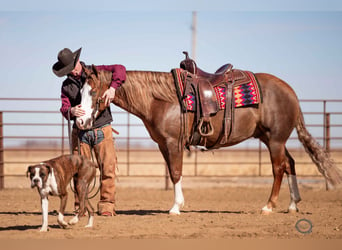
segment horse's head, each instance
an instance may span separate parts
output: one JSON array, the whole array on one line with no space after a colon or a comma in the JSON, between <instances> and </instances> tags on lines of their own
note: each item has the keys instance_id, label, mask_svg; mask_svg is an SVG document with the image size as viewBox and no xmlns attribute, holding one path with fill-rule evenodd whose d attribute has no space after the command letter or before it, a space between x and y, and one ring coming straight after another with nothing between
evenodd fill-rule
<instances>
[{"instance_id":1,"label":"horse's head","mask_svg":"<svg viewBox=\"0 0 342 250\"><path fill-rule=\"evenodd\" d=\"M84 67L83 68L86 75L86 80L81 90L81 108L85 110L85 114L82 116L76 118L76 124L78 128L84 130L91 129L93 125L94 121L97 117L106 107L106 106L102 97L104 93L108 88L108 85L104 81L103 71L97 71L96 67L93 64L91 69Z\"/></svg>"}]
</instances>

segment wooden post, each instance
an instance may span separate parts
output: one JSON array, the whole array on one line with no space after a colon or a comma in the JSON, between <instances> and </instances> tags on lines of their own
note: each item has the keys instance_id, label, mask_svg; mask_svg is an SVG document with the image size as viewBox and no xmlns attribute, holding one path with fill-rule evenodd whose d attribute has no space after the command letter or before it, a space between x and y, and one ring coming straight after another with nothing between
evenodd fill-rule
<instances>
[{"instance_id":1,"label":"wooden post","mask_svg":"<svg viewBox=\"0 0 342 250\"><path fill-rule=\"evenodd\" d=\"M3 189L4 189L4 156L3 139L3 114L4 113L0 112L0 190Z\"/></svg>"}]
</instances>

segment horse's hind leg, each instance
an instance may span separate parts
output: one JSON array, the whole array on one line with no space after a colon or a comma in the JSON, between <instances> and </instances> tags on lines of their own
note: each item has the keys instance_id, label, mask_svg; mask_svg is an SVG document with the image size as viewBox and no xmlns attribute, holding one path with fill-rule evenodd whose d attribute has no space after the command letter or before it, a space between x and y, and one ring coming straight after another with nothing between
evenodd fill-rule
<instances>
[{"instance_id":1,"label":"horse's hind leg","mask_svg":"<svg viewBox=\"0 0 342 250\"><path fill-rule=\"evenodd\" d=\"M271 194L267 203L262 209L262 214L267 214L271 213L276 206L283 177L286 168L289 163L287 158L285 152L286 151L284 143L272 142L266 143L267 147L268 146L270 152L270 156L272 164L273 175L274 179Z\"/></svg>"},{"instance_id":2,"label":"horse's hind leg","mask_svg":"<svg viewBox=\"0 0 342 250\"><path fill-rule=\"evenodd\" d=\"M262 213L265 214L271 213L277 202L282 181L284 173L288 174L287 175L290 193L290 197L291 199L289 207L289 212L294 212L298 211L297 207L297 203L301 200L298 187L295 169L295 163L293 159L283 143L270 142L272 143L267 143L270 153L272 164L274 180L271 194L267 204L262 210Z\"/></svg>"},{"instance_id":3,"label":"horse's hind leg","mask_svg":"<svg viewBox=\"0 0 342 250\"><path fill-rule=\"evenodd\" d=\"M287 150L286 148L286 155L289 161L289 163L287 166L286 170L285 170L287 175L290 193L290 199L291 199L288 211L291 213L294 212L298 212L297 203L302 200L301 199L299 192L297 181L297 179L295 169L295 162Z\"/></svg>"}]
</instances>

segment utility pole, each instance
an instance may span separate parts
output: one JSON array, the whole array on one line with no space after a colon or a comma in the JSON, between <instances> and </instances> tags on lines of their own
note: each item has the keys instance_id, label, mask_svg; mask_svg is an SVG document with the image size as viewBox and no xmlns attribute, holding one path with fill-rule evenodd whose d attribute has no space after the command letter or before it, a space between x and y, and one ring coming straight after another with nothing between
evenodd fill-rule
<instances>
[{"instance_id":1,"label":"utility pole","mask_svg":"<svg viewBox=\"0 0 342 250\"><path fill-rule=\"evenodd\" d=\"M197 13L198 12L194 11L192 13L192 24L191 28L192 32L192 51L191 56L193 60L196 60L196 43L197 27Z\"/></svg>"}]
</instances>

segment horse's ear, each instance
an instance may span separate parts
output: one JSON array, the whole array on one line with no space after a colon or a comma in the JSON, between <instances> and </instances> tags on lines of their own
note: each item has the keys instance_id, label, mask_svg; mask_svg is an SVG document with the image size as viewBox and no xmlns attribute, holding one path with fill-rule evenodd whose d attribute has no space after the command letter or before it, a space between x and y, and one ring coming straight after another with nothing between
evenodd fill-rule
<instances>
[{"instance_id":1,"label":"horse's ear","mask_svg":"<svg viewBox=\"0 0 342 250\"><path fill-rule=\"evenodd\" d=\"M88 76L92 73L91 72L86 66L82 65L82 68L86 75Z\"/></svg>"},{"instance_id":2,"label":"horse's ear","mask_svg":"<svg viewBox=\"0 0 342 250\"><path fill-rule=\"evenodd\" d=\"M97 78L98 76L98 71L95 65L93 63L92 65L92 69L94 73L96 76Z\"/></svg>"}]
</instances>

